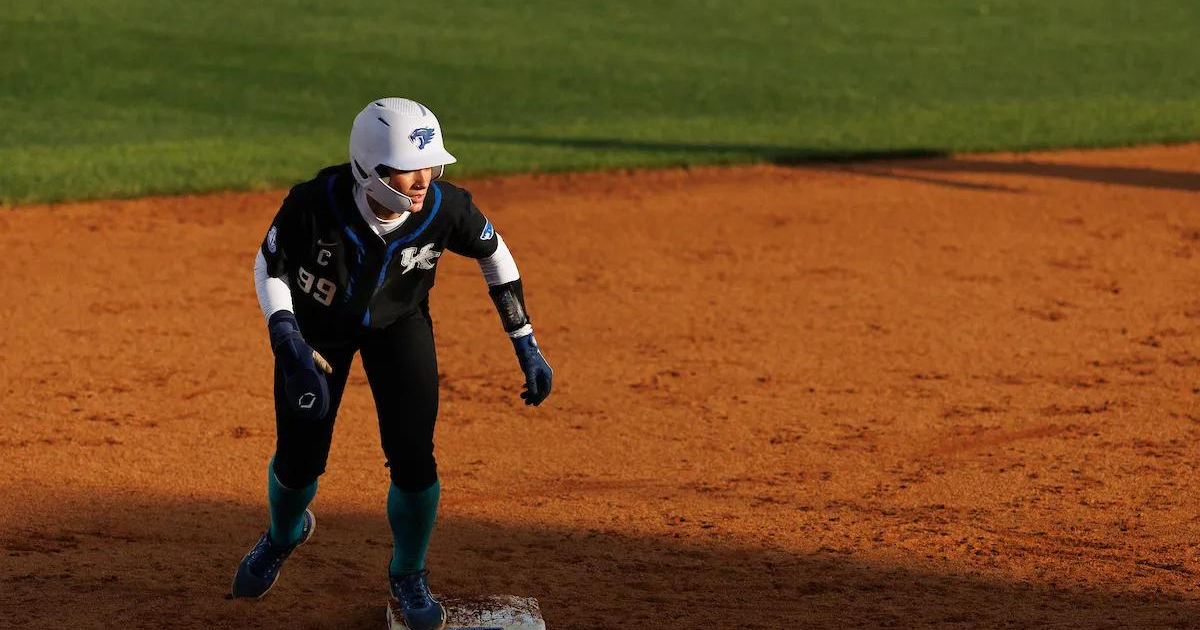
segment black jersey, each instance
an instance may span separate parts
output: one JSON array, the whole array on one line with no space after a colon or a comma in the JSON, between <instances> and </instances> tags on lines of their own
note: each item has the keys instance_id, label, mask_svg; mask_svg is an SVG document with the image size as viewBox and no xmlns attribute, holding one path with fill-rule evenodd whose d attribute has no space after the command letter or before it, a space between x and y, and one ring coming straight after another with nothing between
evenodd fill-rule
<instances>
[{"instance_id":1,"label":"black jersey","mask_svg":"<svg viewBox=\"0 0 1200 630\"><path fill-rule=\"evenodd\" d=\"M334 343L352 338L367 328L380 329L420 308L434 284L438 259L445 250L476 259L491 256L499 245L492 225L473 203L469 192L445 181L432 181L420 212L412 214L401 227L381 237L370 228L357 209L354 198L354 182L348 163L324 169L313 179L293 187L278 212L261 246L271 277L287 274L296 316L304 336L312 342Z\"/></svg>"}]
</instances>

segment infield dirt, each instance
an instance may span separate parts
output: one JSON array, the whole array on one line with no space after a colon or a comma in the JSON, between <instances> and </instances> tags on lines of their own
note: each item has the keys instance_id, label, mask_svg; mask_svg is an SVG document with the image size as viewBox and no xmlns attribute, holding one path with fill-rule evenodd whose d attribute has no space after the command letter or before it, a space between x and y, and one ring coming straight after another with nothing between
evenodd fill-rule
<instances>
[{"instance_id":1,"label":"infield dirt","mask_svg":"<svg viewBox=\"0 0 1200 630\"><path fill-rule=\"evenodd\" d=\"M1200 144L1127 150L980 156L798 167L767 166L486 179L465 182L516 253L541 346L556 370L555 393L540 410L519 405L520 373L473 261L444 256L432 301L444 385L437 441L444 497L430 562L434 590L455 595L510 593L539 598L549 628L1197 627L1200 517L1196 450L1200 424ZM7 628L383 628L390 539L384 514L387 480L369 391L359 366L352 372L329 465L313 508L321 522L316 537L290 560L272 594L258 604L225 599L234 567L265 526L265 466L272 452L271 359L250 273L253 256L282 192L25 207L0 213L0 626Z\"/></svg>"}]
</instances>

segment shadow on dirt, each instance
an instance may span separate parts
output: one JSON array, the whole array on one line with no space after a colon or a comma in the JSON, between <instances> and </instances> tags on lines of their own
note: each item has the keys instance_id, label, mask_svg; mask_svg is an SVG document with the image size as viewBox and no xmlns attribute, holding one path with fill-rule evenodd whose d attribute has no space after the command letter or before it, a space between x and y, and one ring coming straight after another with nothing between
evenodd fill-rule
<instances>
[{"instance_id":1,"label":"shadow on dirt","mask_svg":"<svg viewBox=\"0 0 1200 630\"><path fill-rule=\"evenodd\" d=\"M847 172L865 176L887 179L904 180L966 190L977 191L1013 193L1023 193L1026 189L1022 187L1007 186L1002 184L983 182L974 182L921 175L903 172L889 168L885 165L878 166L867 163L847 164L836 169L841 172ZM909 168L910 163L906 162L901 168Z\"/></svg>"},{"instance_id":2,"label":"shadow on dirt","mask_svg":"<svg viewBox=\"0 0 1200 630\"><path fill-rule=\"evenodd\" d=\"M1136 167L1074 164L1028 160L1013 162L1003 162L964 157L942 159L916 160L902 164L904 169L929 172L964 174L1013 174L1140 187L1184 191L1200 191L1200 173Z\"/></svg>"},{"instance_id":3,"label":"shadow on dirt","mask_svg":"<svg viewBox=\"0 0 1200 630\"><path fill-rule=\"evenodd\" d=\"M895 166L906 170L953 174L1015 174L1181 191L1200 191L1200 173L1138 167L1073 164L1032 160L1005 162L974 158L966 156L955 157L943 150L925 148L902 150L831 150L748 144L707 144L656 142L595 138L546 138L515 136L466 134L459 137L472 141L563 147L576 149L749 155L766 162L780 165L815 166L825 163L871 162L885 160L907 160ZM959 188L1013 192L1021 190L999 184L966 182L894 172L889 169L850 169L865 175L894 178Z\"/></svg>"},{"instance_id":4,"label":"shadow on dirt","mask_svg":"<svg viewBox=\"0 0 1200 630\"><path fill-rule=\"evenodd\" d=\"M716 529L690 531L685 538L628 535L606 531L506 525L444 517L435 534L432 562L434 590L459 595L505 593L537 596L551 630L628 627L681 628L1015 628L1187 627L1200 611L1200 604L1151 593L1087 592L1040 584L1010 583L939 570L933 560L902 566L874 564L832 550L804 556L780 550L744 547L722 540ZM0 614L10 628L323 628L382 629L386 591L384 572L391 545L382 508L378 514L337 512L317 504L318 527L314 540L291 559L274 591L261 602L232 601L225 596L234 566L257 537L264 520L263 507L205 500L184 503L128 498L102 509L88 509L82 498L62 507L52 522L1 530Z\"/></svg>"}]
</instances>

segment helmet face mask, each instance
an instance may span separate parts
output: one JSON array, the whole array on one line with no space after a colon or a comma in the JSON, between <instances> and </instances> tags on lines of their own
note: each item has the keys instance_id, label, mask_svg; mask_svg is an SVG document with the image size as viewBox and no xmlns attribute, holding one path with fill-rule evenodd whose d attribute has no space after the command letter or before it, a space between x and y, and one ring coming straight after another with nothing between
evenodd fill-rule
<instances>
[{"instance_id":1,"label":"helmet face mask","mask_svg":"<svg viewBox=\"0 0 1200 630\"><path fill-rule=\"evenodd\" d=\"M401 213L409 211L413 204L412 199L408 196L392 187L388 182L388 178L379 174L378 171L389 167L380 165L375 168L373 173L368 173L357 160L352 159L352 169L355 173L356 179L369 197L389 210L395 213Z\"/></svg>"},{"instance_id":2,"label":"helmet face mask","mask_svg":"<svg viewBox=\"0 0 1200 630\"><path fill-rule=\"evenodd\" d=\"M395 213L407 212L412 206L412 199L392 187L387 181L390 170L411 171L432 168L434 180L444 174L444 165L456 162L456 158L447 152L443 143L440 125L432 111L417 102L400 98L385 98L370 103L356 116L351 133L349 150L352 171L358 184L363 187L368 196Z\"/></svg>"}]
</instances>

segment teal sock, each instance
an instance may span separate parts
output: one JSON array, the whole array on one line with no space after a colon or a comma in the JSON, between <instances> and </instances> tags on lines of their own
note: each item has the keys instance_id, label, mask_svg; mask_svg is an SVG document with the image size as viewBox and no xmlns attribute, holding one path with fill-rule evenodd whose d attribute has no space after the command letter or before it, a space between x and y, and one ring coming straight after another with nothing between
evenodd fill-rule
<instances>
[{"instance_id":1,"label":"teal sock","mask_svg":"<svg viewBox=\"0 0 1200 630\"><path fill-rule=\"evenodd\" d=\"M272 458L268 471L268 496L271 520L269 535L272 541L278 545L293 545L301 538L303 527L303 518L305 511L315 496L318 484L315 480L307 487L296 489L287 488L278 479L274 471L274 458Z\"/></svg>"},{"instance_id":2,"label":"teal sock","mask_svg":"<svg viewBox=\"0 0 1200 630\"><path fill-rule=\"evenodd\" d=\"M394 545L393 556L389 569L392 574L404 574L423 570L425 565L425 558L436 517L437 508L440 496L440 480L436 481L424 491L413 493L403 491L394 484L390 484L387 505L387 513L393 536Z\"/></svg>"}]
</instances>

